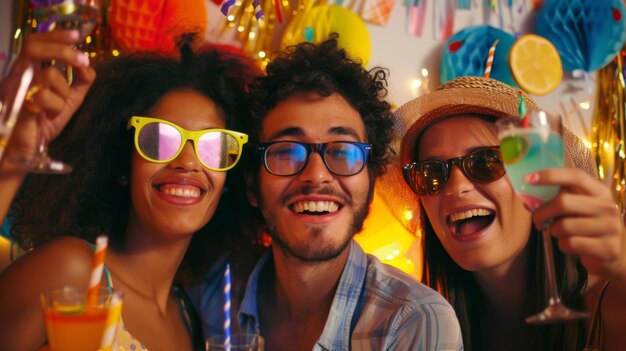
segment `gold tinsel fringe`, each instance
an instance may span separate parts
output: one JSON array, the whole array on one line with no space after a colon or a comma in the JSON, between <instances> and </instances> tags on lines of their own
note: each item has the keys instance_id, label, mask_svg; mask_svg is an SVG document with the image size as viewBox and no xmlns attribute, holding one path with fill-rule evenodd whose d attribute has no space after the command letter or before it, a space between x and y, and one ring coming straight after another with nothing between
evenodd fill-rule
<instances>
[{"instance_id":1,"label":"gold tinsel fringe","mask_svg":"<svg viewBox=\"0 0 626 351\"><path fill-rule=\"evenodd\" d=\"M604 67L597 71L597 79L596 106L593 118L593 135L592 140L593 152L596 157L600 179L609 181L614 193L616 203L620 207L623 217L626 210L626 119L625 111L626 107L626 89L624 77L624 61L626 57L626 47L621 50L613 61Z\"/></svg>"}]
</instances>

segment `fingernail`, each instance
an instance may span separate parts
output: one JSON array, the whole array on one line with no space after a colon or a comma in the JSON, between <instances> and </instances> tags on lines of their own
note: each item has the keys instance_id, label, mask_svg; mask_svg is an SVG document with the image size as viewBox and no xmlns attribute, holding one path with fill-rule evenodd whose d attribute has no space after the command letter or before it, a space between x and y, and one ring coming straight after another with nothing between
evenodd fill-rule
<instances>
[{"instance_id":1,"label":"fingernail","mask_svg":"<svg viewBox=\"0 0 626 351\"><path fill-rule=\"evenodd\" d=\"M71 39L73 40L77 40L80 39L80 35L79 31L75 30L71 30L69 34Z\"/></svg>"},{"instance_id":2,"label":"fingernail","mask_svg":"<svg viewBox=\"0 0 626 351\"><path fill-rule=\"evenodd\" d=\"M88 67L90 62L88 57L85 53L79 52L77 52L77 60L80 65L86 67Z\"/></svg>"},{"instance_id":3,"label":"fingernail","mask_svg":"<svg viewBox=\"0 0 626 351\"><path fill-rule=\"evenodd\" d=\"M524 177L525 182L530 184L534 184L538 182L539 180L539 174L535 172L528 174Z\"/></svg>"}]
</instances>

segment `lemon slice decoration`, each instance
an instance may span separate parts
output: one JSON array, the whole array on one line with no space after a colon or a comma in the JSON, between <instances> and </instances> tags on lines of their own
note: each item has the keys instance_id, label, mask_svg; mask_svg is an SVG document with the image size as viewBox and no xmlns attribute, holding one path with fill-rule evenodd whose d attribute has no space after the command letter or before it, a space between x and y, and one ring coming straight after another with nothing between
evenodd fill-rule
<instances>
[{"instance_id":1,"label":"lemon slice decoration","mask_svg":"<svg viewBox=\"0 0 626 351\"><path fill-rule=\"evenodd\" d=\"M503 159L506 164L512 164L517 162L521 160L526 154L528 152L529 146L528 140L522 136L507 136L502 139L500 143L501 151Z\"/></svg>"},{"instance_id":2,"label":"lemon slice decoration","mask_svg":"<svg viewBox=\"0 0 626 351\"><path fill-rule=\"evenodd\" d=\"M54 307L57 312L67 315L74 315L82 313L85 309L85 305L68 305L58 304Z\"/></svg>"},{"instance_id":3,"label":"lemon slice decoration","mask_svg":"<svg viewBox=\"0 0 626 351\"><path fill-rule=\"evenodd\" d=\"M558 86L563 76L563 72L561 60L558 51L551 42L540 36L532 34L526 34L517 39L511 48L509 58L509 62L512 73L517 83L528 93L538 95L546 95Z\"/></svg>"}]
</instances>

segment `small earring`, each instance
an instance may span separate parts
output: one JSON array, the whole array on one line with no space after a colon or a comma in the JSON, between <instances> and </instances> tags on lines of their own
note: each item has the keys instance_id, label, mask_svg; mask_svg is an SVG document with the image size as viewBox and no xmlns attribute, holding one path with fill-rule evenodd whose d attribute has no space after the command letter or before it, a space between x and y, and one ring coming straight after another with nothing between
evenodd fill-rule
<instances>
[{"instance_id":1,"label":"small earring","mask_svg":"<svg viewBox=\"0 0 626 351\"><path fill-rule=\"evenodd\" d=\"M127 186L128 184L128 177L125 175L121 175L117 178L117 182L119 186Z\"/></svg>"}]
</instances>

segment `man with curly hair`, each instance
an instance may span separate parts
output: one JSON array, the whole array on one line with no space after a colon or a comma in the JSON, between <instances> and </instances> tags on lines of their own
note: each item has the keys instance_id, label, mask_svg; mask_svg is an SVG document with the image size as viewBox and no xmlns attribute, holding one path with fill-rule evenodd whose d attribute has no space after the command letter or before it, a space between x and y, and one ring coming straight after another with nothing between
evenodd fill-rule
<instances>
[{"instance_id":1,"label":"man with curly hair","mask_svg":"<svg viewBox=\"0 0 626 351\"><path fill-rule=\"evenodd\" d=\"M261 221L255 229L271 236L271 245L254 267L239 306L234 307L233 319L234 327L248 333L257 333L265 337L265 350L462 350L460 328L453 309L439 294L400 271L365 253L352 237L361 229L373 196L375 179L384 171L389 159L393 122L389 103L384 100L386 93L386 70L378 68L368 72L357 62L347 57L334 36L319 44L301 43L282 53L268 64L266 75L256 80L250 89L254 117L247 131L256 150L248 153L247 172L248 199ZM215 295L218 289L206 289L199 309L203 315L205 336L220 332L221 325L215 317L216 301L206 295Z\"/></svg>"}]
</instances>

